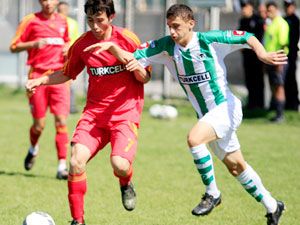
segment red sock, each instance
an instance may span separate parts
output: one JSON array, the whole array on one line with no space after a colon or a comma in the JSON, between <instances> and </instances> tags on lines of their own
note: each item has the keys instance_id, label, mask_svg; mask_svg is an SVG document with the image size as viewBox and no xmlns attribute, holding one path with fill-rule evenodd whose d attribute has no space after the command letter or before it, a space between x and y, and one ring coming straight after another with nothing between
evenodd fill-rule
<instances>
[{"instance_id":1,"label":"red sock","mask_svg":"<svg viewBox=\"0 0 300 225\"><path fill-rule=\"evenodd\" d=\"M86 172L81 173L83 174L69 174L68 181L68 192L69 190L68 196L70 209L72 217L72 218L80 223L84 223L84 196L86 192L87 188L86 176Z\"/></svg>"},{"instance_id":2,"label":"red sock","mask_svg":"<svg viewBox=\"0 0 300 225\"><path fill-rule=\"evenodd\" d=\"M30 142L32 146L36 146L36 145L41 134L41 132L35 129L34 126L31 126L30 131Z\"/></svg>"},{"instance_id":3,"label":"red sock","mask_svg":"<svg viewBox=\"0 0 300 225\"><path fill-rule=\"evenodd\" d=\"M130 167L128 171L126 176L124 177L125 176L120 176L114 172L114 175L119 178L119 182L121 186L125 186L129 185L130 182L132 178L133 172L133 168L131 164Z\"/></svg>"},{"instance_id":4,"label":"red sock","mask_svg":"<svg viewBox=\"0 0 300 225\"><path fill-rule=\"evenodd\" d=\"M67 155L68 143L68 137L67 126L63 125L61 126L57 126L56 129L56 135L55 139L57 151L57 155L59 160L62 159L66 159Z\"/></svg>"}]
</instances>

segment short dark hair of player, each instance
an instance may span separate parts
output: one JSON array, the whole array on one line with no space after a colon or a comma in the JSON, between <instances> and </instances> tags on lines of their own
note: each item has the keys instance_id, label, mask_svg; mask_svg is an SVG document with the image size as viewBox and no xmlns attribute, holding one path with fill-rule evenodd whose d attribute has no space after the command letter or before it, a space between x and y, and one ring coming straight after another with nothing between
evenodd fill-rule
<instances>
[{"instance_id":1,"label":"short dark hair of player","mask_svg":"<svg viewBox=\"0 0 300 225\"><path fill-rule=\"evenodd\" d=\"M113 0L87 0L84 6L84 10L86 14L92 15L96 14L100 12L106 12L106 13L108 17L111 15L115 14L115 11L114 4Z\"/></svg>"},{"instance_id":2,"label":"short dark hair of player","mask_svg":"<svg viewBox=\"0 0 300 225\"><path fill-rule=\"evenodd\" d=\"M58 4L58 6L64 5L69 6L69 3L65 1L60 1Z\"/></svg>"},{"instance_id":3,"label":"short dark hair of player","mask_svg":"<svg viewBox=\"0 0 300 225\"><path fill-rule=\"evenodd\" d=\"M268 7L272 6L276 8L278 8L278 6L276 2L274 1L270 1L266 3L266 8L270 8Z\"/></svg>"},{"instance_id":4,"label":"short dark hair of player","mask_svg":"<svg viewBox=\"0 0 300 225\"><path fill-rule=\"evenodd\" d=\"M247 6L249 5L253 7L254 7L254 3L251 1L241 1L240 4L242 8Z\"/></svg>"},{"instance_id":5,"label":"short dark hair of player","mask_svg":"<svg viewBox=\"0 0 300 225\"><path fill-rule=\"evenodd\" d=\"M186 5L182 4L173 4L167 11L166 17L167 19L171 17L177 18L175 17L180 17L184 20L186 21L190 20L194 20L194 17L192 9Z\"/></svg>"}]
</instances>

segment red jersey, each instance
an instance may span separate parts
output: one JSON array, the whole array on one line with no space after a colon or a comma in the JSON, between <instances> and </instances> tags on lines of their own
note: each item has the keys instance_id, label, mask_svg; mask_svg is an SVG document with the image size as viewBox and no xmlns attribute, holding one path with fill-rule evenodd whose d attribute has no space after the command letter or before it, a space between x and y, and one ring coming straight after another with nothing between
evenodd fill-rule
<instances>
[{"instance_id":1,"label":"red jersey","mask_svg":"<svg viewBox=\"0 0 300 225\"><path fill-rule=\"evenodd\" d=\"M99 40L89 31L84 34L73 44L68 53L68 58L65 64L63 73L74 80L86 65L89 76L89 83L87 97L87 103L85 109L85 114L90 114L90 118L105 124L111 121L117 121L128 120L138 124L139 122L144 102L144 95L143 84L135 79L134 74L126 70L124 65L108 51L104 51L99 54L95 54L94 52L85 52L83 51L87 46L104 41ZM110 39L105 41L113 42L125 50L132 52L139 46L140 42L136 35L126 29L114 26L112 26L112 34Z\"/></svg>"},{"instance_id":2,"label":"red jersey","mask_svg":"<svg viewBox=\"0 0 300 225\"><path fill-rule=\"evenodd\" d=\"M21 22L18 27L16 34L11 44L12 49L20 42L36 41L42 38L47 38L47 44L41 48L33 48L27 50L28 54L27 64L36 69L41 69L45 71L50 70L56 70L62 68L64 63L64 57L62 53L63 48L66 42L69 42L68 29L66 17L60 14L55 13L51 19L48 19L43 16L42 12L27 15Z\"/></svg>"}]
</instances>

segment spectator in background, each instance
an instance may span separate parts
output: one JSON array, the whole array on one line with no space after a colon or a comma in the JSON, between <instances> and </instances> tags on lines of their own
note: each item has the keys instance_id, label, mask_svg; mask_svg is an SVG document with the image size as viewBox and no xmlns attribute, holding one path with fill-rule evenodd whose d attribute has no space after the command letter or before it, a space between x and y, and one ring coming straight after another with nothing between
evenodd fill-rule
<instances>
[{"instance_id":1,"label":"spectator in background","mask_svg":"<svg viewBox=\"0 0 300 225\"><path fill-rule=\"evenodd\" d=\"M294 110L298 111L299 105L298 93L298 89L296 77L296 68L297 56L299 48L298 49L299 33L299 19L295 13L296 7L295 1L291 0L284 0L284 6L286 15L285 19L289 25L289 47L288 62L288 66L285 83L285 89L286 101L285 108L287 109Z\"/></svg>"},{"instance_id":2,"label":"spectator in background","mask_svg":"<svg viewBox=\"0 0 300 225\"><path fill-rule=\"evenodd\" d=\"M259 15L264 21L265 22L267 18L267 12L266 5L263 3L261 3L258 7L258 13Z\"/></svg>"},{"instance_id":3,"label":"spectator in background","mask_svg":"<svg viewBox=\"0 0 300 225\"><path fill-rule=\"evenodd\" d=\"M69 38L66 18L55 12L56 8L58 4L58 0L39 0L41 7L41 11L27 15L20 23L15 36L10 47L11 52L16 53L27 50L28 55L27 64L31 67L28 75L28 79L32 79L40 77L45 77L55 71L62 69L64 61L69 45ZM49 86L37 87L35 94L28 94L31 112L33 119L33 123L29 131L31 144L24 162L24 166L26 170L32 169L39 150L38 141L45 126L45 120L47 108L49 107L55 118L56 135L55 138L58 160L57 179L67 179L68 175L66 163L68 141L68 137L66 120L69 113L69 87L65 84L61 84L56 86Z\"/></svg>"},{"instance_id":4,"label":"spectator in background","mask_svg":"<svg viewBox=\"0 0 300 225\"><path fill-rule=\"evenodd\" d=\"M268 17L270 20L267 24L264 36L264 44L267 51L277 51L283 49L288 54L289 32L289 27L288 23L284 20L279 11L278 6L275 1L271 1L266 4ZM278 123L283 121L284 117L285 98L284 83L287 65L267 65L266 68L269 78L272 94L272 98L271 105L276 111L275 117L271 118L271 121Z\"/></svg>"},{"instance_id":5,"label":"spectator in background","mask_svg":"<svg viewBox=\"0 0 300 225\"><path fill-rule=\"evenodd\" d=\"M250 110L253 109L264 109L264 79L263 64L257 57L255 53L252 49L242 49L243 60L243 64L245 76L245 80L246 86L248 90L248 102L246 108ZM254 7L252 3L248 1L241 2L242 16L239 22L239 30L246 31L254 34L257 39L262 42L264 31L264 20L254 13Z\"/></svg>"},{"instance_id":6,"label":"spectator in background","mask_svg":"<svg viewBox=\"0 0 300 225\"><path fill-rule=\"evenodd\" d=\"M68 16L69 14L69 5L67 2L63 1L62 1L60 2L59 3L57 9L59 13L60 13L67 17L67 21L69 34L70 40L70 45L72 45L79 36L78 25L77 21ZM77 113L78 111L77 107L76 106L76 102L75 89L73 85L71 85L70 90L70 113Z\"/></svg>"}]
</instances>

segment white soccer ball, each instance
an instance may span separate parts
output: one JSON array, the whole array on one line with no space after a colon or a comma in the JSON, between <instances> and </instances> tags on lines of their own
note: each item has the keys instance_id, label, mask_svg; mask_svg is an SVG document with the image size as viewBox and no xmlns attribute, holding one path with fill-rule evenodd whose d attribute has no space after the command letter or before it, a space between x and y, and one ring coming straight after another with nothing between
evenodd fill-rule
<instances>
[{"instance_id":1,"label":"white soccer ball","mask_svg":"<svg viewBox=\"0 0 300 225\"><path fill-rule=\"evenodd\" d=\"M176 108L170 105L166 105L154 104L149 108L149 112L151 116L155 118L166 119L173 119L177 117L178 116L178 112Z\"/></svg>"},{"instance_id":2,"label":"white soccer ball","mask_svg":"<svg viewBox=\"0 0 300 225\"><path fill-rule=\"evenodd\" d=\"M162 108L161 117L165 119L173 119L177 117L178 116L178 112L176 108L170 105L163 105Z\"/></svg>"},{"instance_id":3,"label":"white soccer ball","mask_svg":"<svg viewBox=\"0 0 300 225\"><path fill-rule=\"evenodd\" d=\"M156 118L160 118L161 114L161 112L162 106L159 104L155 104L153 105L149 108L149 112L152 117Z\"/></svg>"},{"instance_id":4,"label":"white soccer ball","mask_svg":"<svg viewBox=\"0 0 300 225\"><path fill-rule=\"evenodd\" d=\"M55 225L55 223L51 216L48 214L44 212L33 212L26 216L26 217L24 221L23 220L23 225Z\"/></svg>"}]
</instances>

